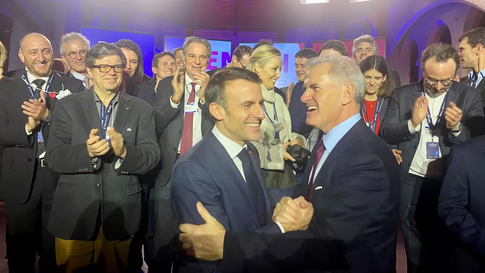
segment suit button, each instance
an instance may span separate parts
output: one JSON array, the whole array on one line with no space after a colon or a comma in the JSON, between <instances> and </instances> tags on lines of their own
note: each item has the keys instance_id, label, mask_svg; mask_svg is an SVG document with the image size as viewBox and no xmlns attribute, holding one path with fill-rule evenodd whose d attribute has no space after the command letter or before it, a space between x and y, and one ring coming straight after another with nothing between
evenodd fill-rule
<instances>
[{"instance_id":1,"label":"suit button","mask_svg":"<svg viewBox=\"0 0 485 273\"><path fill-rule=\"evenodd\" d=\"M31 158L27 158L27 161L30 162L33 160Z\"/></svg>"},{"instance_id":2,"label":"suit button","mask_svg":"<svg viewBox=\"0 0 485 273\"><path fill-rule=\"evenodd\" d=\"M99 183L95 186L100 187L101 185Z\"/></svg>"}]
</instances>

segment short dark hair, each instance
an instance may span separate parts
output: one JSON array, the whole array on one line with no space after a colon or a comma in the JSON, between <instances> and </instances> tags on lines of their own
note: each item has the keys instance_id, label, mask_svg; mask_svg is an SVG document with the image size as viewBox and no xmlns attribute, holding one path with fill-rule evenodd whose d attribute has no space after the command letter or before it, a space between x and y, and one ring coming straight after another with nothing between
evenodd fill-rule
<instances>
[{"instance_id":1,"label":"short dark hair","mask_svg":"<svg viewBox=\"0 0 485 273\"><path fill-rule=\"evenodd\" d=\"M152 67L158 67L158 63L159 59L165 56L171 56L174 60L175 62L175 57L173 53L166 51L164 52L162 52L155 55L152 61Z\"/></svg>"},{"instance_id":2,"label":"short dark hair","mask_svg":"<svg viewBox=\"0 0 485 273\"><path fill-rule=\"evenodd\" d=\"M124 48L133 51L137 55L138 63L137 67L133 76L131 80L132 80L138 83L142 83L143 81L144 72L143 67L143 56L140 48L136 43L131 40L127 39L121 39L115 43L116 46L120 48Z\"/></svg>"},{"instance_id":3,"label":"short dark hair","mask_svg":"<svg viewBox=\"0 0 485 273\"><path fill-rule=\"evenodd\" d=\"M250 55L251 53L252 48L248 46L243 45L236 47L236 48L233 53L238 59L239 60L245 55Z\"/></svg>"},{"instance_id":4,"label":"short dark hair","mask_svg":"<svg viewBox=\"0 0 485 273\"><path fill-rule=\"evenodd\" d=\"M435 58L438 63L443 63L450 59L454 60L456 67L456 71L459 68L460 60L458 53L452 45L443 43L437 43L429 45L423 52L420 63L421 69L424 73L425 67L426 62L430 59Z\"/></svg>"},{"instance_id":5,"label":"short dark hair","mask_svg":"<svg viewBox=\"0 0 485 273\"><path fill-rule=\"evenodd\" d=\"M106 56L116 55L120 57L122 63L121 64L124 68L126 65L126 59L124 54L121 50L121 49L116 46L112 44L103 42L99 42L90 49L87 53L85 57L85 61L86 67L91 68L95 65L96 60L102 59Z\"/></svg>"},{"instance_id":6,"label":"short dark hair","mask_svg":"<svg viewBox=\"0 0 485 273\"><path fill-rule=\"evenodd\" d=\"M240 79L259 84L261 83L259 76L255 73L247 69L232 67L228 67L230 68L225 68L218 71L211 77L206 87L205 92L206 101L208 105L214 102L221 106L227 110L227 105L224 94L226 86L228 82Z\"/></svg>"},{"instance_id":7,"label":"short dark hair","mask_svg":"<svg viewBox=\"0 0 485 273\"><path fill-rule=\"evenodd\" d=\"M318 56L316 52L313 49L309 48L305 48L303 49L302 49L295 54L295 58L299 57L309 59L313 58Z\"/></svg>"},{"instance_id":8,"label":"short dark hair","mask_svg":"<svg viewBox=\"0 0 485 273\"><path fill-rule=\"evenodd\" d=\"M328 49L332 49L342 54L342 56L344 56L348 57L349 55L349 53L343 42L339 40L329 40L322 45L319 51L318 55L320 55L322 51Z\"/></svg>"},{"instance_id":9,"label":"short dark hair","mask_svg":"<svg viewBox=\"0 0 485 273\"><path fill-rule=\"evenodd\" d=\"M385 58L381 56L377 55L373 55L368 57L360 63L360 69L363 74L368 71L374 69L381 73L384 76L386 76L386 80L378 91L378 97L387 97L391 96L395 88L394 79L390 68Z\"/></svg>"},{"instance_id":10,"label":"short dark hair","mask_svg":"<svg viewBox=\"0 0 485 273\"><path fill-rule=\"evenodd\" d=\"M468 38L467 44L468 43L471 47L475 47L479 44L482 44L485 48L485 27L479 27L470 30L461 35L458 39L460 43L463 39Z\"/></svg>"},{"instance_id":11,"label":"short dark hair","mask_svg":"<svg viewBox=\"0 0 485 273\"><path fill-rule=\"evenodd\" d=\"M174 56L176 53L176 52L180 50L183 51L183 49L184 48L180 47L173 50L173 52Z\"/></svg>"},{"instance_id":12,"label":"short dark hair","mask_svg":"<svg viewBox=\"0 0 485 273\"><path fill-rule=\"evenodd\" d=\"M266 44L271 45L275 44L273 43L274 42L268 39L260 39L260 41L252 47L251 54L259 47Z\"/></svg>"}]
</instances>

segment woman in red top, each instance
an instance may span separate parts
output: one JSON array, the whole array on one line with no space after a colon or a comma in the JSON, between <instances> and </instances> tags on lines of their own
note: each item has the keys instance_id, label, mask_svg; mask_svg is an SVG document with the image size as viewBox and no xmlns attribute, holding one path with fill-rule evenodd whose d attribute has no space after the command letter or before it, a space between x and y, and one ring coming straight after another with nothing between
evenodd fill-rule
<instances>
[{"instance_id":1,"label":"woman in red top","mask_svg":"<svg viewBox=\"0 0 485 273\"><path fill-rule=\"evenodd\" d=\"M391 71L386 60L382 56L374 55L366 58L360 65L361 70L364 75L366 84L365 87L365 96L361 106L361 114L368 127L377 135L379 135L379 130L388 108L390 97L395 88L394 82ZM401 163L400 151L396 149L392 149L393 152L399 164Z\"/></svg>"}]
</instances>

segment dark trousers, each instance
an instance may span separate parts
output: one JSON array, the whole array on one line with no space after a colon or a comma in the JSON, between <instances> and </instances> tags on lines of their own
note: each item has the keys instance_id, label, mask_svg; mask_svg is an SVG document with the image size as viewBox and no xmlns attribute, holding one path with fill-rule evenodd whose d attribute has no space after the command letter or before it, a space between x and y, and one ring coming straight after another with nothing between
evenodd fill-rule
<instances>
[{"instance_id":1,"label":"dark trousers","mask_svg":"<svg viewBox=\"0 0 485 273\"><path fill-rule=\"evenodd\" d=\"M437 209L440 190L442 185L442 181L433 179L425 178L410 174L408 174L407 178L402 180L401 200L400 213L402 229L406 251L408 272L448 272L452 244L450 234L444 225L437 218Z\"/></svg>"},{"instance_id":2,"label":"dark trousers","mask_svg":"<svg viewBox=\"0 0 485 273\"><path fill-rule=\"evenodd\" d=\"M40 255L39 264L40 272L52 272L56 269L55 248L55 243L54 236L46 230L57 180L57 176L50 168L37 165L34 174L34 179L30 195L26 203L20 204L13 201L8 197L5 197L5 210L7 222L6 246L9 270L10 273L17 272L22 273L35 272L36 253Z\"/></svg>"}]
</instances>

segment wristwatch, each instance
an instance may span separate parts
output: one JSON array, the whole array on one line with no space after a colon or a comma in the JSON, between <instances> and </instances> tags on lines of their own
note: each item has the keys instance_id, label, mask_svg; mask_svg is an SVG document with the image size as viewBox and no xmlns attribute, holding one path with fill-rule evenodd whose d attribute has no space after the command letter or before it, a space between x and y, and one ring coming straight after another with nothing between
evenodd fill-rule
<instances>
[{"instance_id":1,"label":"wristwatch","mask_svg":"<svg viewBox=\"0 0 485 273\"><path fill-rule=\"evenodd\" d=\"M463 125L460 123L459 123L456 130L451 130L450 128L450 132L454 133L458 133L462 131L463 129Z\"/></svg>"}]
</instances>

